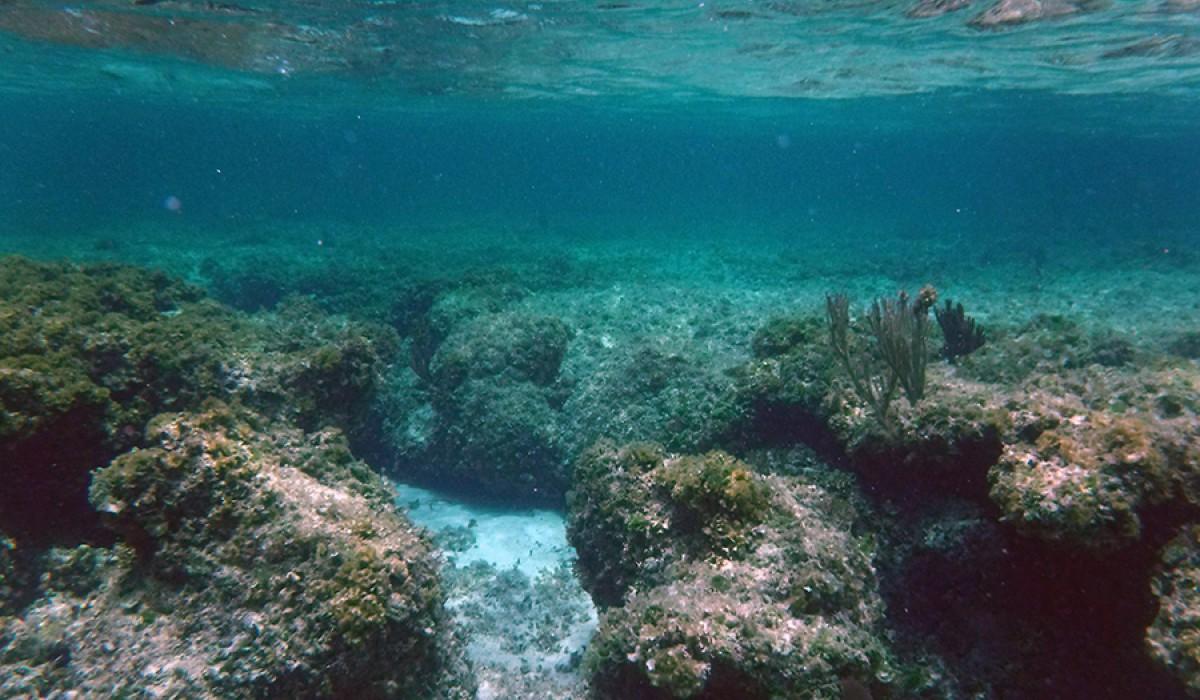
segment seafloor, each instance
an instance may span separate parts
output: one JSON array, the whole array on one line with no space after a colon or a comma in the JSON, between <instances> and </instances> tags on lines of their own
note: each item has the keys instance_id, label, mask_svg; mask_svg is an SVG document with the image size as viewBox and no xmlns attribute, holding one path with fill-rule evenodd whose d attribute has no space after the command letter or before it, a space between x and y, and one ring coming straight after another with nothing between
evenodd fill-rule
<instances>
[{"instance_id":1,"label":"seafloor","mask_svg":"<svg viewBox=\"0 0 1200 700\"><path fill-rule=\"evenodd\" d=\"M1184 235L978 237L777 234L748 227L706 232L559 228L546 222L435 227L262 222L215 230L166 213L157 221L50 236L14 226L2 233L0 249L15 256L0 261L0 401L4 409L0 539L0 697L253 697L1044 698L1181 698L1200 694L1200 284L1200 249ZM963 306L985 331L983 347L949 361L933 324L926 394L916 402L898 396L884 418L854 392L829 343L825 296L846 292L859 319L870 301L927 286ZM377 472L402 485L390 493Z\"/></svg>"}]
</instances>

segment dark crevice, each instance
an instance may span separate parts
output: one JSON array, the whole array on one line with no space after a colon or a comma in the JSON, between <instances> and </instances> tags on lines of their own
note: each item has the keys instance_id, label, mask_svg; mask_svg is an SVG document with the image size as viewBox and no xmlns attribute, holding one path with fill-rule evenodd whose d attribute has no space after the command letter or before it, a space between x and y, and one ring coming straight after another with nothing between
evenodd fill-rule
<instances>
[{"instance_id":1,"label":"dark crevice","mask_svg":"<svg viewBox=\"0 0 1200 700\"><path fill-rule=\"evenodd\" d=\"M1184 700L1186 692L1144 653L1143 634L1157 611L1148 583L1157 552L1144 546L1098 557L1024 538L985 521L951 550L915 549L884 564L881 581L890 621L904 646L932 649L950 665L968 694L990 688L999 698L1110 698L1147 697Z\"/></svg>"}]
</instances>

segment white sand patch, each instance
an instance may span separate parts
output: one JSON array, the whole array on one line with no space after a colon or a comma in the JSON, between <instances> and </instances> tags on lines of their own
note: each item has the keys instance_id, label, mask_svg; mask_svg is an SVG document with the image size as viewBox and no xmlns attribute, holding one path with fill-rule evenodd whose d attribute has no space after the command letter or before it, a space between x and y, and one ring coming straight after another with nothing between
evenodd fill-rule
<instances>
[{"instance_id":1,"label":"white sand patch","mask_svg":"<svg viewBox=\"0 0 1200 700\"><path fill-rule=\"evenodd\" d=\"M447 527L469 527L475 534L475 544L466 550L448 555L459 565L482 559L502 571L515 567L531 579L536 578L542 571L555 568L565 561L573 558L573 551L567 541L564 516L556 511L544 509L504 509L490 505L474 504L450 499L430 490L396 483L397 502L414 523L435 533Z\"/></svg>"}]
</instances>

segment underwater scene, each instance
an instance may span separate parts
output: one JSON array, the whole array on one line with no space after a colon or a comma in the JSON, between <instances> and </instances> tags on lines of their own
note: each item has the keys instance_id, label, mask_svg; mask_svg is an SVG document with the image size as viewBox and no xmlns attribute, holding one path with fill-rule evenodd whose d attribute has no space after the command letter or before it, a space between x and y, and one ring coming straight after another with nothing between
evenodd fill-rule
<instances>
[{"instance_id":1,"label":"underwater scene","mask_svg":"<svg viewBox=\"0 0 1200 700\"><path fill-rule=\"evenodd\" d=\"M1200 2L1196 0L440 0L0 0L0 699L263 698L461 700L1072 700L1200 698Z\"/></svg>"}]
</instances>

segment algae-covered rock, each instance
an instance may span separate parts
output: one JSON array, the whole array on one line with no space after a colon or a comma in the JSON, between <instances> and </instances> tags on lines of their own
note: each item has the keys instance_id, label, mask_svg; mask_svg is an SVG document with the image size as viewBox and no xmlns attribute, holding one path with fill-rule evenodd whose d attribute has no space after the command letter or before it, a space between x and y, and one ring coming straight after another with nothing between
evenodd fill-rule
<instances>
[{"instance_id":1,"label":"algae-covered rock","mask_svg":"<svg viewBox=\"0 0 1200 700\"><path fill-rule=\"evenodd\" d=\"M562 451L557 444L559 413L550 405L546 390L526 382L511 383L482 380L467 383L457 391L451 401L440 406L434 447L442 483L461 487L466 490L517 496L561 496L567 484Z\"/></svg>"},{"instance_id":2,"label":"algae-covered rock","mask_svg":"<svg viewBox=\"0 0 1200 700\"><path fill-rule=\"evenodd\" d=\"M571 376L573 390L563 406L565 428L562 435L568 454L577 455L601 437L627 442L651 441L676 451L689 452L712 449L734 437L743 425L745 410L737 395L735 378L704 363L690 353L664 347L648 338L609 350L607 359L577 364Z\"/></svg>"},{"instance_id":3,"label":"algae-covered rock","mask_svg":"<svg viewBox=\"0 0 1200 700\"><path fill-rule=\"evenodd\" d=\"M416 322L406 306L400 315L411 352L411 377L396 372L387 391L389 444L398 473L453 484L466 490L558 502L567 488L570 460L602 435L621 441L653 440L679 451L699 451L719 446L739 430L744 412L735 390L736 380L724 371L732 364L724 349L724 319L710 318L694 332L714 335L704 341L681 338L689 324L680 324L664 334L658 323L669 322L664 308L617 310L607 302L580 304L576 297L546 304L502 276L480 275L443 288ZM723 351L717 358L704 357L712 347Z\"/></svg>"},{"instance_id":4,"label":"algae-covered rock","mask_svg":"<svg viewBox=\"0 0 1200 700\"><path fill-rule=\"evenodd\" d=\"M393 508L390 492L365 464L354 459L336 426L362 437L370 432L374 383L397 348L392 330L335 318L292 301L274 313L248 318L206 300L202 292L159 274L122 266L45 264L10 258L0 262L0 476L0 495L0 697L130 696L150 690L173 697L470 697L452 630L441 613L442 598L430 546ZM253 407L231 409L217 398Z\"/></svg>"},{"instance_id":5,"label":"algae-covered rock","mask_svg":"<svg viewBox=\"0 0 1200 700\"><path fill-rule=\"evenodd\" d=\"M1164 548L1159 566L1151 582L1151 593L1158 601L1158 613L1146 631L1146 645L1149 652L1167 671L1185 685L1191 697L1200 697L1200 589L1196 586L1200 578L1200 526L1191 526L1183 531Z\"/></svg>"},{"instance_id":6,"label":"algae-covered rock","mask_svg":"<svg viewBox=\"0 0 1200 700\"><path fill-rule=\"evenodd\" d=\"M762 359L785 355L800 347L827 340L828 330L822 320L815 316L783 316L770 319L756 331L751 341L752 353L755 358Z\"/></svg>"},{"instance_id":7,"label":"algae-covered rock","mask_svg":"<svg viewBox=\"0 0 1200 700\"><path fill-rule=\"evenodd\" d=\"M988 343L972 354L959 360L958 364L962 377L987 383L1011 386L1041 376L1061 374L1092 365L1118 367L1132 364L1140 356L1130 340L1109 330L1090 330L1074 319L1059 315L1041 314L1018 326L989 328Z\"/></svg>"},{"instance_id":8,"label":"algae-covered rock","mask_svg":"<svg viewBox=\"0 0 1200 700\"><path fill-rule=\"evenodd\" d=\"M920 402L894 401L887 421L880 421L832 367L828 351L799 320L771 322L760 331L759 357L738 370L740 393L755 419L756 431L819 445L824 436L868 485L886 494L961 497L999 507L1002 518L1026 535L1096 550L1132 543L1141 537L1143 511L1172 503L1194 511L1200 503L1200 433L1196 430L1200 379L1189 364L1148 369L1131 363L1142 356L1126 340L1111 333L1091 331L1064 317L1042 315L1015 329L998 329L991 342L952 366L942 362L929 366L926 396Z\"/></svg>"},{"instance_id":9,"label":"algae-covered rock","mask_svg":"<svg viewBox=\"0 0 1200 700\"><path fill-rule=\"evenodd\" d=\"M986 500L986 475L999 456L1009 425L1009 416L1004 403L1005 395L995 387L963 379L949 366L936 366L929 369L930 387L927 395L919 404L897 406L890 425L885 428L854 405L846 391L834 391L827 398L830 416L829 426L864 481L896 494L932 494Z\"/></svg>"},{"instance_id":10,"label":"algae-covered rock","mask_svg":"<svg viewBox=\"0 0 1200 700\"><path fill-rule=\"evenodd\" d=\"M272 314L259 316L253 323L253 342L244 342L245 348L236 354L237 363L229 372L231 387L238 396L258 410L307 430L333 426L342 429L356 446L373 444L379 437L381 416L377 409L378 391L389 368L399 354L400 344L394 331L382 324L354 321L323 313L313 302L300 298L290 298Z\"/></svg>"},{"instance_id":11,"label":"algae-covered rock","mask_svg":"<svg viewBox=\"0 0 1200 700\"><path fill-rule=\"evenodd\" d=\"M68 690L99 696L130 694L151 686L172 697L325 697L472 698L459 649L446 624L435 563L428 540L393 508L390 490L363 463L355 461L336 430L308 434L211 401L202 412L159 415L148 429L147 447L122 455L96 474L90 499L122 541L117 548L58 569L60 579L78 584L37 599L19 618L8 621L0 661L7 667L5 691L46 695Z\"/></svg>"},{"instance_id":12,"label":"algae-covered rock","mask_svg":"<svg viewBox=\"0 0 1200 700\"><path fill-rule=\"evenodd\" d=\"M742 439L748 443L789 444L800 442L817 446L827 445L835 441L829 429L830 418L825 401L831 389L832 358L816 345L804 344L782 354L754 359L736 368L732 373L736 383L735 396L742 410L743 421L734 432L746 436Z\"/></svg>"},{"instance_id":13,"label":"algae-covered rock","mask_svg":"<svg viewBox=\"0 0 1200 700\"><path fill-rule=\"evenodd\" d=\"M138 441L145 421L157 411L185 406L219 387L219 331L214 331L220 311L203 304L201 292L159 274L116 265L80 266L34 263L17 257L0 260L0 482L0 530L38 541L72 540L97 531L86 498L88 472Z\"/></svg>"},{"instance_id":14,"label":"algae-covered rock","mask_svg":"<svg viewBox=\"0 0 1200 700\"><path fill-rule=\"evenodd\" d=\"M568 534L580 555L578 566L585 587L604 611L587 660L595 690L603 697L752 698L793 697L838 698L844 680L867 685L883 684L890 674L889 655L878 628L883 611L867 546L849 533L850 523L836 513L828 493L796 478L760 475L734 457L717 452L701 456L668 456L655 446L635 445L619 448L602 441L580 458L570 496Z\"/></svg>"},{"instance_id":15,"label":"algae-covered rock","mask_svg":"<svg viewBox=\"0 0 1200 700\"><path fill-rule=\"evenodd\" d=\"M1200 503L1200 376L1191 369L1123 371L1092 369L1057 378L1046 378L1028 389L1014 414L1014 426L1000 459L989 474L991 498L1002 511L1003 518L1028 535L1101 551L1135 543L1142 537L1143 515L1149 509L1170 503L1194 512Z\"/></svg>"},{"instance_id":16,"label":"algae-covered rock","mask_svg":"<svg viewBox=\"0 0 1200 700\"><path fill-rule=\"evenodd\" d=\"M886 421L878 419L829 358L827 344L797 321L768 323L756 338L754 359L738 369L739 390L753 417L750 434L812 445L852 470L869 493L887 500L888 508L873 515L876 524L896 515L902 535L885 525L879 539L888 543L879 559L891 626L904 642L900 674L908 675L912 662L943 677L933 684L902 682L889 689L906 697L908 689L939 687L949 698L968 694L1037 697L1089 690L1088 696L1142 694L1178 698L1178 688L1141 653L1141 632L1153 610L1144 594L1152 552L1173 528L1200 520L1200 398L1200 380L1192 363L1152 357L1126 337L1057 316L1039 316L1016 328L997 327L985 346L954 364L930 363L925 396L915 404L895 398ZM1172 621L1163 662L1183 664L1185 634ZM955 513L973 513L967 526ZM681 669L679 657L666 660Z\"/></svg>"},{"instance_id":17,"label":"algae-covered rock","mask_svg":"<svg viewBox=\"0 0 1200 700\"><path fill-rule=\"evenodd\" d=\"M446 302L447 306L435 305L426 324L427 337L413 339L415 384L397 376L392 386L389 443L401 471L436 476L440 483L490 495L558 499L566 489L566 458L558 436L563 389L557 381L571 335L569 328L557 318L511 311L493 312ZM417 348L416 343L428 341L438 335L437 347Z\"/></svg>"},{"instance_id":18,"label":"algae-covered rock","mask_svg":"<svg viewBox=\"0 0 1200 700\"><path fill-rule=\"evenodd\" d=\"M849 464L866 482L892 493L947 493L985 497L986 487L984 476L1000 452L1006 414L997 400L997 388L960 376L955 368L939 364L929 367L926 397L914 405L903 399L894 401L884 422L854 391L832 354L826 331L815 318L784 318L768 322L754 337L755 358L737 369L738 397L749 419L742 430L758 441L810 444L829 452L846 454Z\"/></svg>"},{"instance_id":19,"label":"algae-covered rock","mask_svg":"<svg viewBox=\"0 0 1200 700\"><path fill-rule=\"evenodd\" d=\"M146 422L158 412L196 409L208 397L237 398L263 412L313 430L333 424L358 438L376 431L370 409L376 382L396 346L392 331L313 313L286 313L250 320L205 299L202 292L159 273L118 265L73 266L6 258L0 262L0 481L14 486L0 490L0 531L47 543L71 543L87 538L102 537L86 497L89 472L142 441Z\"/></svg>"},{"instance_id":20,"label":"algae-covered rock","mask_svg":"<svg viewBox=\"0 0 1200 700\"><path fill-rule=\"evenodd\" d=\"M569 328L561 321L552 317L510 313L483 314L459 326L447 337L431 360L430 371L438 391L452 391L466 381L503 375L512 381L533 383L544 386L553 383L557 377L571 336Z\"/></svg>"},{"instance_id":21,"label":"algae-covered rock","mask_svg":"<svg viewBox=\"0 0 1200 700\"><path fill-rule=\"evenodd\" d=\"M481 274L467 277L438 291L432 300L425 300L419 305L425 309L419 313L401 313L405 326L411 329L411 368L425 380L432 380L431 365L436 354L450 335L477 317L503 313L517 301L528 294L528 290L501 276ZM460 342L468 339L460 337Z\"/></svg>"}]
</instances>

